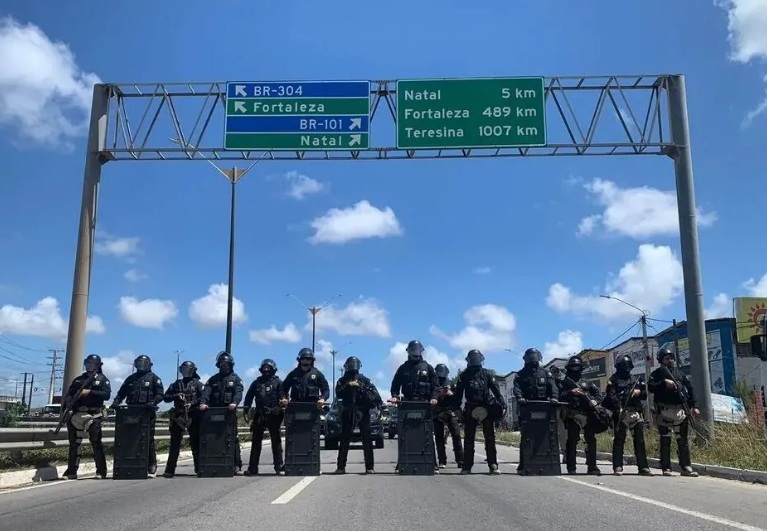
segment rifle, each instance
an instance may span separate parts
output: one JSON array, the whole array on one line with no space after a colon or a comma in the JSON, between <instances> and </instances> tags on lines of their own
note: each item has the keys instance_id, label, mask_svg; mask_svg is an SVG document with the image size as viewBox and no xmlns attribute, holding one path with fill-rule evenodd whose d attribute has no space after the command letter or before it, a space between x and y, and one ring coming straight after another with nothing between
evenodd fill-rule
<instances>
[{"instance_id":1,"label":"rifle","mask_svg":"<svg viewBox=\"0 0 767 531\"><path fill-rule=\"evenodd\" d=\"M686 416L689 419L690 425L699 437L705 439L704 435L699 431L694 417L688 405L688 398L686 390L683 386L674 376L672 371L666 366L661 365L665 372L664 376L665 376L674 383L676 393L681 402L681 405Z\"/></svg>"},{"instance_id":2,"label":"rifle","mask_svg":"<svg viewBox=\"0 0 767 531\"><path fill-rule=\"evenodd\" d=\"M634 391L641 380L642 379L638 378L634 383L629 390L624 402L623 400L620 400L621 406L621 411L617 422L614 429L617 431L622 422L625 417L626 409L632 397Z\"/></svg>"},{"instance_id":3,"label":"rifle","mask_svg":"<svg viewBox=\"0 0 767 531\"><path fill-rule=\"evenodd\" d=\"M83 392L94 380L98 372L95 372L84 380L81 386L68 403L70 405L64 410L63 410L58 423L55 429L49 431L54 434L58 434L63 427L68 424L74 413L74 407L79 400Z\"/></svg>"}]
</instances>

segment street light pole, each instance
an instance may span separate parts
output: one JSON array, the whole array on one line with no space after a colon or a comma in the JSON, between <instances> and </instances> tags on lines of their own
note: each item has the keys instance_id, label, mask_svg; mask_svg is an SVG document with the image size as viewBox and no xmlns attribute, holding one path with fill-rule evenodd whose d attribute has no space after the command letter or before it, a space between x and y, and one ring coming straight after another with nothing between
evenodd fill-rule
<instances>
[{"instance_id":1,"label":"street light pole","mask_svg":"<svg viewBox=\"0 0 767 531\"><path fill-rule=\"evenodd\" d=\"M186 143L177 138L170 138L171 141L193 151L193 156L198 155L229 181L231 187L230 210L229 249L228 268L227 319L226 328L225 351L232 355L233 312L234 288L233 290L234 276L235 229L236 211L236 186L240 180L244 176L268 154L265 152L255 161L250 166L243 170L233 167L229 170L222 169L201 153L192 144Z\"/></svg>"},{"instance_id":2,"label":"street light pole","mask_svg":"<svg viewBox=\"0 0 767 531\"><path fill-rule=\"evenodd\" d=\"M651 361L647 331L647 316L649 312L619 298L608 295L600 295L601 298L615 300L640 312L641 314L640 323L641 321L643 348L643 353L645 361L645 383L648 384L650 377L650 363ZM645 421L649 427L653 427L653 422L651 414L651 409L652 395L648 393L647 398L644 404L644 411Z\"/></svg>"},{"instance_id":3,"label":"street light pole","mask_svg":"<svg viewBox=\"0 0 767 531\"><path fill-rule=\"evenodd\" d=\"M311 314L312 318L312 351L316 351L316 316L320 311L326 307L332 302L341 296L341 294L336 295L318 307L314 306L310 307L303 303L299 298L292 294L289 293L285 296L294 299Z\"/></svg>"},{"instance_id":4,"label":"street light pole","mask_svg":"<svg viewBox=\"0 0 767 531\"><path fill-rule=\"evenodd\" d=\"M330 352L332 359L332 374L335 379L336 372L336 356L340 351L336 349L332 349ZM336 400L335 399L335 385L332 386L333 391L332 395L333 397L332 401ZM350 341L341 346L343 347L347 346L353 343L353 341Z\"/></svg>"},{"instance_id":5,"label":"street light pole","mask_svg":"<svg viewBox=\"0 0 767 531\"><path fill-rule=\"evenodd\" d=\"M180 355L184 353L186 351L184 350L175 350L176 358L177 375L177 379L181 377L180 370Z\"/></svg>"}]
</instances>

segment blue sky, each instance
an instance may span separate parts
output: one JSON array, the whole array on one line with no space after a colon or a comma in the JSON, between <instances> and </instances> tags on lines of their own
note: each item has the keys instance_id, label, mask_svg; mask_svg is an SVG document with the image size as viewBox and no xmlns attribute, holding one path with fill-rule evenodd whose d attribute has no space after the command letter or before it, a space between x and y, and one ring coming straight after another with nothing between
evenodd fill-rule
<instances>
[{"instance_id":1,"label":"blue sky","mask_svg":"<svg viewBox=\"0 0 767 531\"><path fill-rule=\"evenodd\" d=\"M0 75L0 393L12 392L17 374L34 371L39 387L37 402L46 400L48 348L64 348L82 179L85 125L93 82L349 79L684 73L687 79L705 297L709 317L730 315L733 295L767 295L764 247L759 244L765 168L767 53L767 1L645 1L629 7L605 2L524 1L442 2L438 10L417 3L393 0L384 6L354 2L217 2L138 2L97 10L87 3L16 3L0 24L0 56L11 59ZM339 364L352 353L363 359L363 370L385 390L410 338L429 345L428 360L449 363L454 374L469 348L484 348L489 366L505 373L519 366L518 352L535 345L549 357L607 345L638 318L634 310L597 296L607 292L651 311L657 329L665 328L664 320L685 319L672 162L660 157L558 158L380 162L263 162L246 176L239 185L234 353L239 373L250 376L263 357L275 358L283 374L294 365L296 352L311 342L307 313L287 292L314 306L342 294L318 315L318 359L328 373L330 345L339 350ZM216 353L224 346L229 190L225 180L204 162L114 162L104 166L89 313L92 317L86 350L106 357L108 375L119 382L137 353L148 353L166 381L175 375L176 349L210 375ZM393 146L394 134L381 133L371 141L377 146Z\"/></svg>"}]
</instances>

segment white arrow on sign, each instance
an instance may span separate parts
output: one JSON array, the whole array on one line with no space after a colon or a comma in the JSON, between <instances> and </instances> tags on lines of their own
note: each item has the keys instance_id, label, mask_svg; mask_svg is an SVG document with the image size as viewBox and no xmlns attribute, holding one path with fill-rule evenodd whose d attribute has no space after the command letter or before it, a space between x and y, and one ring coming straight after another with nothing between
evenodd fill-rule
<instances>
[{"instance_id":1,"label":"white arrow on sign","mask_svg":"<svg viewBox=\"0 0 767 531\"><path fill-rule=\"evenodd\" d=\"M361 118L351 118L351 123L349 127L349 130L360 129L361 127Z\"/></svg>"},{"instance_id":2,"label":"white arrow on sign","mask_svg":"<svg viewBox=\"0 0 767 531\"><path fill-rule=\"evenodd\" d=\"M243 97L247 97L246 86L244 85L235 85L235 95Z\"/></svg>"},{"instance_id":3,"label":"white arrow on sign","mask_svg":"<svg viewBox=\"0 0 767 531\"><path fill-rule=\"evenodd\" d=\"M352 134L354 135L350 135L350 137L349 146L353 146L361 143L361 135L359 134Z\"/></svg>"},{"instance_id":4,"label":"white arrow on sign","mask_svg":"<svg viewBox=\"0 0 767 531\"><path fill-rule=\"evenodd\" d=\"M236 101L234 104L234 110L237 112L245 113L246 111L246 107L244 102L240 101Z\"/></svg>"}]
</instances>

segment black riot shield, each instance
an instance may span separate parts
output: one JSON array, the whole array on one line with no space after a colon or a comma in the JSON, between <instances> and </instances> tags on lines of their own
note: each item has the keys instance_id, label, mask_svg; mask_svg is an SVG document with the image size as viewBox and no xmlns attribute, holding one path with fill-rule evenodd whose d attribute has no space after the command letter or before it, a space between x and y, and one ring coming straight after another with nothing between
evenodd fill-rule
<instances>
[{"instance_id":1,"label":"black riot shield","mask_svg":"<svg viewBox=\"0 0 767 531\"><path fill-rule=\"evenodd\" d=\"M415 401L400 401L398 409L398 459L400 475L434 475L436 462L433 428L433 414L432 407L429 402Z\"/></svg>"},{"instance_id":2,"label":"black riot shield","mask_svg":"<svg viewBox=\"0 0 767 531\"><path fill-rule=\"evenodd\" d=\"M200 432L198 477L234 477L235 471L236 417L236 410L232 411L225 407L214 407L200 412Z\"/></svg>"},{"instance_id":3,"label":"black riot shield","mask_svg":"<svg viewBox=\"0 0 767 531\"><path fill-rule=\"evenodd\" d=\"M113 468L113 480L119 480L128 479L132 480L148 478L150 432L150 419L151 411L143 406L121 406L116 409Z\"/></svg>"},{"instance_id":4,"label":"black riot shield","mask_svg":"<svg viewBox=\"0 0 767 531\"><path fill-rule=\"evenodd\" d=\"M316 402L290 402L287 407L285 418L286 439L285 450L285 472L287 476L317 476L321 474L320 453L320 412Z\"/></svg>"},{"instance_id":5,"label":"black riot shield","mask_svg":"<svg viewBox=\"0 0 767 531\"><path fill-rule=\"evenodd\" d=\"M520 408L520 425L521 437L520 452L525 468L532 475L556 476L561 474L561 465L558 432L558 424L559 406L546 401L528 401L526 405Z\"/></svg>"}]
</instances>

